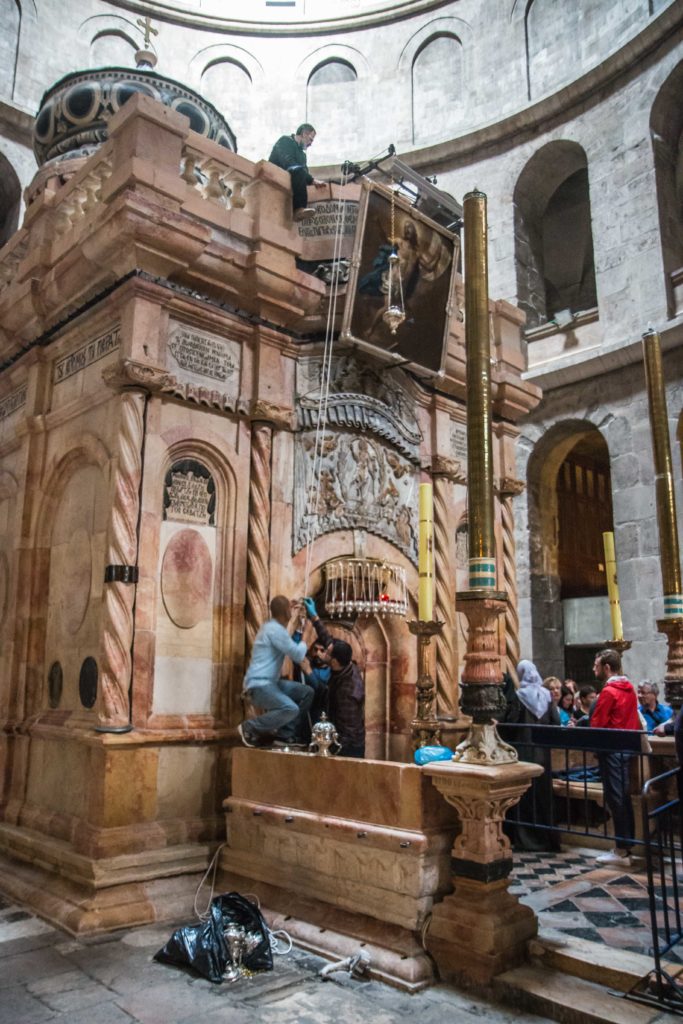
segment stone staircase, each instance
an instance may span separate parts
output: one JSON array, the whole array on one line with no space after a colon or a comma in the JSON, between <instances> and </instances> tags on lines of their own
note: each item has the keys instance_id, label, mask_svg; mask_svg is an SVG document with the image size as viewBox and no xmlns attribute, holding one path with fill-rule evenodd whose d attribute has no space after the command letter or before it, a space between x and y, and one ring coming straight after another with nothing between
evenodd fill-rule
<instances>
[{"instance_id":1,"label":"stone staircase","mask_svg":"<svg viewBox=\"0 0 683 1024\"><path fill-rule=\"evenodd\" d=\"M493 984L496 996L517 1009L523 1009L566 1024L673 1024L682 1020L679 1014L625 999L622 995L638 984L654 966L650 957L569 936L550 929L544 929L529 944L530 962L495 977ZM683 966L671 964L667 972L673 976L683 971Z\"/></svg>"}]
</instances>

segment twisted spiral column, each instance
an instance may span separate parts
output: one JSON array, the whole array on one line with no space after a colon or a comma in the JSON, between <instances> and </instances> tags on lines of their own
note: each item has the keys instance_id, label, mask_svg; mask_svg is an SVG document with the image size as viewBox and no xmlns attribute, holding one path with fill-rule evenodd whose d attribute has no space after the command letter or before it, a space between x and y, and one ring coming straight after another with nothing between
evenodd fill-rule
<instances>
[{"instance_id":1,"label":"twisted spiral column","mask_svg":"<svg viewBox=\"0 0 683 1024\"><path fill-rule=\"evenodd\" d=\"M108 532L107 566L135 566L137 561L140 498L139 494L142 468L142 452L144 433L145 392L139 390L124 390L120 396L121 418L118 441L118 455L114 481L113 503ZM113 581L105 584L103 600L103 625L100 672L102 708L99 718L102 725L111 728L128 726L130 718L130 687L132 672L132 646L134 629L133 608L135 597L135 587L131 582Z\"/></svg>"},{"instance_id":2,"label":"twisted spiral column","mask_svg":"<svg viewBox=\"0 0 683 1024\"><path fill-rule=\"evenodd\" d=\"M502 480L500 491L503 543L503 571L504 589L508 597L505 613L505 669L516 680L516 667L520 659L518 600L516 565L516 549L514 529L513 498L522 492L524 485L518 480Z\"/></svg>"},{"instance_id":3,"label":"twisted spiral column","mask_svg":"<svg viewBox=\"0 0 683 1024\"><path fill-rule=\"evenodd\" d=\"M436 618L444 623L444 627L436 636L436 682L438 715L457 718L459 713L459 686L456 669L455 631L456 627L455 599L454 556L450 525L452 503L452 483L447 477L434 475L434 519Z\"/></svg>"},{"instance_id":4,"label":"twisted spiral column","mask_svg":"<svg viewBox=\"0 0 683 1024\"><path fill-rule=\"evenodd\" d=\"M252 427L249 505L245 623L246 641L246 656L248 660L259 626L268 619L269 568L271 505L271 468L273 428L269 423L255 422Z\"/></svg>"}]
</instances>

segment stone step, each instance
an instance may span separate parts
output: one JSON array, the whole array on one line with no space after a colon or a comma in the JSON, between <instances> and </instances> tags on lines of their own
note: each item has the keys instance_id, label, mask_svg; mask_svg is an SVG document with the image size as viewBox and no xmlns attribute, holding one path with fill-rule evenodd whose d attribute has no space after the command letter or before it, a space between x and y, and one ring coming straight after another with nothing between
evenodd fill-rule
<instances>
[{"instance_id":1,"label":"stone step","mask_svg":"<svg viewBox=\"0 0 683 1024\"><path fill-rule=\"evenodd\" d=\"M648 1006L628 1000L617 994L612 994L606 987L576 976L568 976L563 971L551 969L537 964L526 964L502 974L494 978L493 987L496 996L517 1009L523 1009L565 1024L680 1024L681 1017L653 1006Z\"/></svg>"},{"instance_id":2,"label":"stone step","mask_svg":"<svg viewBox=\"0 0 683 1024\"><path fill-rule=\"evenodd\" d=\"M528 943L528 952L533 963L599 984L604 987L626 992L653 969L654 963L652 957L569 935L558 930L543 928L537 937ZM669 974L677 974L680 970L680 965L663 963Z\"/></svg>"}]
</instances>

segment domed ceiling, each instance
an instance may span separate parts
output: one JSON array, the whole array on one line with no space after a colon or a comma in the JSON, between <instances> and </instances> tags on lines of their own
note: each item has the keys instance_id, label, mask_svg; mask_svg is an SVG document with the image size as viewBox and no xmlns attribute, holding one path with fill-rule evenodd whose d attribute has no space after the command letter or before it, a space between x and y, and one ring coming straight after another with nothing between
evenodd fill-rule
<instances>
[{"instance_id":1,"label":"domed ceiling","mask_svg":"<svg viewBox=\"0 0 683 1024\"><path fill-rule=\"evenodd\" d=\"M243 33L272 31L282 35L321 30L342 29L348 25L379 24L445 6L450 0L357 0L249 0L248 5L242 0L186 0L169 4L161 0L140 0L136 2L112 0L112 5L135 11L161 19ZM246 16L247 7L250 16Z\"/></svg>"}]
</instances>

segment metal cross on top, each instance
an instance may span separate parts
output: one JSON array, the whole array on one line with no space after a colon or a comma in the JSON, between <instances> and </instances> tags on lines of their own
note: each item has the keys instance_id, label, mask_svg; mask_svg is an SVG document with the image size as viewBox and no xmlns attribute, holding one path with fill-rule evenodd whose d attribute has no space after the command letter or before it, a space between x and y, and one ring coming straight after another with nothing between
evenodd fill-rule
<instances>
[{"instance_id":1,"label":"metal cross on top","mask_svg":"<svg viewBox=\"0 0 683 1024\"><path fill-rule=\"evenodd\" d=\"M157 29L151 27L151 17L147 16L145 19L137 18L137 25L144 30L144 44L145 48L149 48L150 44L150 36L159 34Z\"/></svg>"}]
</instances>

